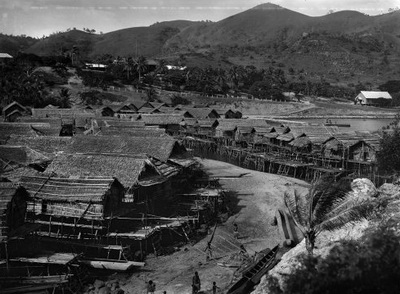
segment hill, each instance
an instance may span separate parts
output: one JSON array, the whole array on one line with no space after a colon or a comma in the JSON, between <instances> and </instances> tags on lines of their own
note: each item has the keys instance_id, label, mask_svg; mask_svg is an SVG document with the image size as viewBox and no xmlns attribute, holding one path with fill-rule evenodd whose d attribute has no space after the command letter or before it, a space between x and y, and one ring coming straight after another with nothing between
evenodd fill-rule
<instances>
[{"instance_id":1,"label":"hill","mask_svg":"<svg viewBox=\"0 0 400 294\"><path fill-rule=\"evenodd\" d=\"M40 56L57 54L71 50L73 46L78 46L81 55L85 58L92 58L106 54L110 54L114 56L132 56L137 55L153 56L161 54L164 43L174 35L178 33L187 26L195 25L197 23L180 19L176 21L160 22L148 27L138 27L119 30L104 34L93 34L78 30L73 30L66 32L55 34L37 42L26 50L26 53L32 53Z\"/></svg>"},{"instance_id":2,"label":"hill","mask_svg":"<svg viewBox=\"0 0 400 294\"><path fill-rule=\"evenodd\" d=\"M18 52L23 51L29 48L37 42L38 40L30 37L22 36L13 36L2 34L0 32L0 52L4 52L13 55L11 56L16 56Z\"/></svg>"},{"instance_id":3,"label":"hill","mask_svg":"<svg viewBox=\"0 0 400 294\"><path fill-rule=\"evenodd\" d=\"M359 81L373 80L386 81L392 76L399 74L400 56L400 12L396 11L378 16L369 16L356 11L342 11L318 17L312 17L272 4L268 3L260 5L217 22L194 22L181 20L157 23L148 27L128 28L100 35L77 31L72 31L52 36L36 42L26 52L44 55L72 48L73 45L78 46L82 55L94 59L98 56L108 53L114 56L128 56L143 55L149 58L161 57L190 66L214 66L229 67L233 65L253 65L259 68L278 67L291 74L291 79L301 79L305 77L336 82L345 81L355 83Z\"/></svg>"}]
</instances>

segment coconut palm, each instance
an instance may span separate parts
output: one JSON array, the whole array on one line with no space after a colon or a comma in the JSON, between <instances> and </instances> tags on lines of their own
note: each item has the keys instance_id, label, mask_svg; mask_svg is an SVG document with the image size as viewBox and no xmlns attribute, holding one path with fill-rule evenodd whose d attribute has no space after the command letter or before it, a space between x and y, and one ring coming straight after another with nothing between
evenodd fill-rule
<instances>
[{"instance_id":1,"label":"coconut palm","mask_svg":"<svg viewBox=\"0 0 400 294\"><path fill-rule=\"evenodd\" d=\"M137 72L139 76L139 84L141 81L141 74L147 70L147 61L145 57L143 56L139 56L135 61L135 67Z\"/></svg>"},{"instance_id":2,"label":"coconut palm","mask_svg":"<svg viewBox=\"0 0 400 294\"><path fill-rule=\"evenodd\" d=\"M126 77L129 82L130 76L131 76L133 71L135 67L135 64L133 59L131 58L133 57L128 57L128 58L124 64L124 69L123 69L126 73Z\"/></svg>"},{"instance_id":3,"label":"coconut palm","mask_svg":"<svg viewBox=\"0 0 400 294\"><path fill-rule=\"evenodd\" d=\"M316 239L319 234L324 231L332 231L351 223L356 222L368 217L372 211L373 206L371 201L354 197L349 191L349 185L342 182L335 182L331 179L322 178L319 181L312 183L308 193L302 194L298 191L294 189L293 193L286 191L284 195L284 200L285 204L288 209L291 216L303 235L306 241L306 247L309 255L313 255L314 248Z\"/></svg>"}]
</instances>

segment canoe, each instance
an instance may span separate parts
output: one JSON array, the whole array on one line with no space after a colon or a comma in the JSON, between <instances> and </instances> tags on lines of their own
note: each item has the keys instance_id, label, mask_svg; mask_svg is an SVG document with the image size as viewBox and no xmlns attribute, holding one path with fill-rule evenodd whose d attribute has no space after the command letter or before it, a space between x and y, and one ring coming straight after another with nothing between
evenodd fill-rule
<instances>
[{"instance_id":1,"label":"canoe","mask_svg":"<svg viewBox=\"0 0 400 294\"><path fill-rule=\"evenodd\" d=\"M95 259L81 259L80 262L93 268L98 269L102 269L116 271L127 271L134 267L142 267L146 264L144 262L128 261L115 260Z\"/></svg>"},{"instance_id":2,"label":"canoe","mask_svg":"<svg viewBox=\"0 0 400 294\"><path fill-rule=\"evenodd\" d=\"M326 123L323 125L327 126L331 126L346 127L351 127L351 125L349 124L331 123Z\"/></svg>"},{"instance_id":3,"label":"canoe","mask_svg":"<svg viewBox=\"0 0 400 294\"><path fill-rule=\"evenodd\" d=\"M262 276L266 274L275 264L275 259L276 255L279 250L279 244L271 250L266 251L264 255L257 261L246 268L242 275L242 278L235 283L230 288L227 292L227 294L244 294L250 292L253 287L260 282Z\"/></svg>"},{"instance_id":4,"label":"canoe","mask_svg":"<svg viewBox=\"0 0 400 294\"><path fill-rule=\"evenodd\" d=\"M278 228L281 233L284 240L284 245L292 246L295 245L296 240L295 240L290 223L289 218L285 211L280 209L277 209L275 215L277 222Z\"/></svg>"}]
</instances>

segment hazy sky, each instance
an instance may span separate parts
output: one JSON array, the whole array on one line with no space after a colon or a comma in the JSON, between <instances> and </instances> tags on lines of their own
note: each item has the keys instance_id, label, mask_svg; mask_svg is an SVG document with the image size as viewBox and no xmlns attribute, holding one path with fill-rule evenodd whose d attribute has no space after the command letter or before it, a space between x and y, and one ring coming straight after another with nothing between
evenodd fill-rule
<instances>
[{"instance_id":1,"label":"hazy sky","mask_svg":"<svg viewBox=\"0 0 400 294\"><path fill-rule=\"evenodd\" d=\"M24 34L36 37L40 37L56 31L64 31L68 28L76 27L78 29L87 28L94 29L98 32L106 32L129 27L147 26L159 21L182 19L191 20L205 20L218 21L229 16L233 15L268 1L252 0L0 0L0 32L17 35ZM356 10L371 15L375 15L387 12L389 8L400 7L400 0L276 0L270 2L295 11L311 16L319 16L324 15L330 10Z\"/></svg>"}]
</instances>

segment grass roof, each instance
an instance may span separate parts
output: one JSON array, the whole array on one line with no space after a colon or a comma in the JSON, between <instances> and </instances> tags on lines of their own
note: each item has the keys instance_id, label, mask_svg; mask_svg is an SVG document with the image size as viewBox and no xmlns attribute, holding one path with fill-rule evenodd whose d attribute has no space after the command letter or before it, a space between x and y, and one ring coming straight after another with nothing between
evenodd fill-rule
<instances>
[{"instance_id":1,"label":"grass roof","mask_svg":"<svg viewBox=\"0 0 400 294\"><path fill-rule=\"evenodd\" d=\"M78 153L119 154L132 155L145 154L163 161L167 161L173 153L174 149L177 150L179 147L177 141L171 137L167 136L157 137L138 137L116 136L74 136L71 144L68 149L69 153Z\"/></svg>"},{"instance_id":2,"label":"grass roof","mask_svg":"<svg viewBox=\"0 0 400 294\"><path fill-rule=\"evenodd\" d=\"M49 201L70 202L78 201L83 202L94 202L101 203L110 187L116 180L112 178L93 178L77 179L41 176L36 176L32 177L21 177L20 184L31 194L29 196Z\"/></svg>"},{"instance_id":3,"label":"grass roof","mask_svg":"<svg viewBox=\"0 0 400 294\"><path fill-rule=\"evenodd\" d=\"M166 114L143 114L139 120L145 123L145 125L175 125L179 124L183 121L184 117L182 115Z\"/></svg>"},{"instance_id":4,"label":"grass roof","mask_svg":"<svg viewBox=\"0 0 400 294\"><path fill-rule=\"evenodd\" d=\"M142 173L151 168L151 164L147 156L143 155L134 156L113 154L59 154L47 168L46 173L55 172L58 176L67 177L72 176L85 177L89 176L102 177L114 177L127 188L131 187L138 182Z\"/></svg>"},{"instance_id":5,"label":"grass roof","mask_svg":"<svg viewBox=\"0 0 400 294\"><path fill-rule=\"evenodd\" d=\"M16 146L4 145L0 145L0 158L4 161L14 162L25 165L40 163L50 161L50 158L26 146Z\"/></svg>"},{"instance_id":6,"label":"grass roof","mask_svg":"<svg viewBox=\"0 0 400 294\"><path fill-rule=\"evenodd\" d=\"M121 136L142 137L153 137L168 136L165 131L165 129L154 127L145 127L125 128L109 127L107 128L102 128L100 134L101 135Z\"/></svg>"},{"instance_id":7,"label":"grass roof","mask_svg":"<svg viewBox=\"0 0 400 294\"><path fill-rule=\"evenodd\" d=\"M9 140L7 141L7 145L20 146L27 146L31 148L36 151L40 152L47 156L61 151L65 151L71 142L71 137L47 136L32 137L26 136L11 136Z\"/></svg>"},{"instance_id":8,"label":"grass roof","mask_svg":"<svg viewBox=\"0 0 400 294\"><path fill-rule=\"evenodd\" d=\"M16 135L27 136L31 137L39 135L37 131L35 131L29 123L0 123L0 143L4 144L4 143L8 141L11 136Z\"/></svg>"}]
</instances>

